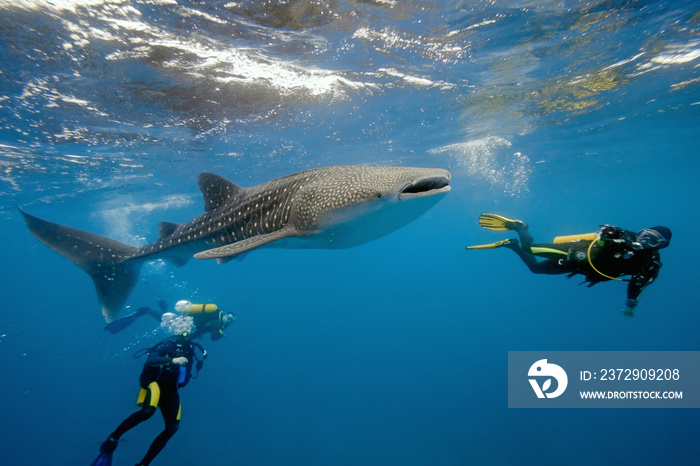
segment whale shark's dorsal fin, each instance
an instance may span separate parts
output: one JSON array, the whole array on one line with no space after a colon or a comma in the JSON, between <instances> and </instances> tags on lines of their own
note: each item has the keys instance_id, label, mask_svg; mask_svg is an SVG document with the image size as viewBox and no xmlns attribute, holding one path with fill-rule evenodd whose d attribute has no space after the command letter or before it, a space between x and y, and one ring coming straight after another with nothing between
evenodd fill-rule
<instances>
[{"instance_id":1,"label":"whale shark's dorsal fin","mask_svg":"<svg viewBox=\"0 0 700 466\"><path fill-rule=\"evenodd\" d=\"M180 225L180 224L168 222L160 222L159 225L159 241L166 237L172 234Z\"/></svg>"},{"instance_id":2,"label":"whale shark's dorsal fin","mask_svg":"<svg viewBox=\"0 0 700 466\"><path fill-rule=\"evenodd\" d=\"M240 187L220 176L205 172L200 174L198 181L199 187L203 195L205 203L205 211L209 212L225 204L231 198L240 194L245 191L245 188Z\"/></svg>"}]
</instances>

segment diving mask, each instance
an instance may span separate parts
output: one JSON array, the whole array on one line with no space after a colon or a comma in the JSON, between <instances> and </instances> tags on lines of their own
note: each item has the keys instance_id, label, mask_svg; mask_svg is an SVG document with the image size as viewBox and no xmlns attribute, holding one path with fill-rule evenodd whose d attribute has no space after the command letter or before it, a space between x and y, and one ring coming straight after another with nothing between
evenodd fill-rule
<instances>
[{"instance_id":1,"label":"diving mask","mask_svg":"<svg viewBox=\"0 0 700 466\"><path fill-rule=\"evenodd\" d=\"M661 249L667 247L670 242L670 229L667 236L663 235L660 231L654 228L640 230L637 234L637 238L635 243L639 245L639 249ZM660 229L664 227L656 227Z\"/></svg>"}]
</instances>

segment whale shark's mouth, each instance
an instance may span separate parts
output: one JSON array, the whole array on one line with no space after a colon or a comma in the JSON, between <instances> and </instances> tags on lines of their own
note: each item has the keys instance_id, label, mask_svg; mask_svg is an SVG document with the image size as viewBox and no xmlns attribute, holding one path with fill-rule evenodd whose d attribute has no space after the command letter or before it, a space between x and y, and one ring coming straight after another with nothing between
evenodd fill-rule
<instances>
[{"instance_id":1,"label":"whale shark's mouth","mask_svg":"<svg viewBox=\"0 0 700 466\"><path fill-rule=\"evenodd\" d=\"M408 184L401 189L398 195L399 200L409 199L430 196L437 194L449 192L450 188L450 178L445 176L439 176L435 177L430 177L416 180Z\"/></svg>"}]
</instances>

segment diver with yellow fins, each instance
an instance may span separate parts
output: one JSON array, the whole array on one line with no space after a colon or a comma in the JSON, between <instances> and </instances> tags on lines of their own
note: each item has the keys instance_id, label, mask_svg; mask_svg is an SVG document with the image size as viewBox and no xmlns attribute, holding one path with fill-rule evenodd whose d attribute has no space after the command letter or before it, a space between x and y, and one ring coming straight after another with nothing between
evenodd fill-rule
<instances>
[{"instance_id":1,"label":"diver with yellow fins","mask_svg":"<svg viewBox=\"0 0 700 466\"><path fill-rule=\"evenodd\" d=\"M165 428L154 440L138 466L148 466L162 450L170 439L177 431L179 427L181 409L178 389L187 385L190 380L197 377L207 353L200 345L191 340L196 333L193 316L172 314L163 320L161 326L169 331L172 335L154 346L136 353L134 358L149 354L139 378L141 388L137 402L141 409L127 417L108 437L101 445L98 457L92 462L90 466L111 466L113 454L122 435L153 416L159 407L165 423ZM197 348L201 356L197 356ZM192 373L195 367L197 373Z\"/></svg>"},{"instance_id":2,"label":"diver with yellow fins","mask_svg":"<svg viewBox=\"0 0 700 466\"><path fill-rule=\"evenodd\" d=\"M467 250L480 249L491 249L503 247L514 251L534 274L568 274L569 278L577 274L583 274L590 286L600 282L612 280L628 281L626 306L622 313L628 317L633 317L642 291L656 279L662 265L659 251L670 244L672 233L667 227L657 226L641 230L636 233L613 226L603 224L599 231L585 234L556 237L553 243L543 244L536 244L528 231L528 225L519 220L513 220L499 215L486 213L480 216L479 223L483 228L498 231L515 231L521 240L509 239L485 245L469 246ZM537 257L543 257L545 261L538 261ZM629 275L628 279L618 278Z\"/></svg>"}]
</instances>

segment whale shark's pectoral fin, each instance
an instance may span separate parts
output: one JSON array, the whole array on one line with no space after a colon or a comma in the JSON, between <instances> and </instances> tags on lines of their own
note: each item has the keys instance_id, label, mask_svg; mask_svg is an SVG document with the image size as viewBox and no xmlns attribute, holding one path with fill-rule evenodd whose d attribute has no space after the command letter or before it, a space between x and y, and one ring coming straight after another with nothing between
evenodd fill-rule
<instances>
[{"instance_id":1,"label":"whale shark's pectoral fin","mask_svg":"<svg viewBox=\"0 0 700 466\"><path fill-rule=\"evenodd\" d=\"M281 239L286 237L295 236L304 236L297 229L291 226L287 226L279 230L270 233L257 235L240 241L200 252L193 256L197 259L210 259L214 258L219 259L219 263L228 262L220 259L230 259L234 256Z\"/></svg>"}]
</instances>

